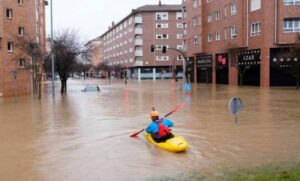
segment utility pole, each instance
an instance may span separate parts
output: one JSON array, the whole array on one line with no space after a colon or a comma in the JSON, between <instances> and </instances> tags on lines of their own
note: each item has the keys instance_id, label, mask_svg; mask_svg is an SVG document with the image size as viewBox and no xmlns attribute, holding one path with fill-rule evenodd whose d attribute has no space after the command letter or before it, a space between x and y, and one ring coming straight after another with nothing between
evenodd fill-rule
<instances>
[{"instance_id":1,"label":"utility pole","mask_svg":"<svg viewBox=\"0 0 300 181\"><path fill-rule=\"evenodd\" d=\"M54 54L53 50L54 46L53 33L53 5L52 0L51 1L51 5L50 9L51 13L51 60L52 76L52 94L54 98L55 94L55 87L54 80L55 76L54 65Z\"/></svg>"}]
</instances>

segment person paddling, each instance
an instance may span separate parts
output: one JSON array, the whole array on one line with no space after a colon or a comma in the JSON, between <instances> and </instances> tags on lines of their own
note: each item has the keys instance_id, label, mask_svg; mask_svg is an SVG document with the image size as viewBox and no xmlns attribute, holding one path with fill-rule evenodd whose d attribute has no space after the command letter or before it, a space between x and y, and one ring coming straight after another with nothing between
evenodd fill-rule
<instances>
[{"instance_id":1,"label":"person paddling","mask_svg":"<svg viewBox=\"0 0 300 181\"><path fill-rule=\"evenodd\" d=\"M174 137L174 136L171 132L171 131L170 127L174 127L172 126L174 125L172 121L165 118L160 119L159 116L159 112L155 111L155 110L153 107L152 110L150 113L150 117L152 121L145 130L147 133L151 134L155 142L162 142L166 141L166 140Z\"/></svg>"}]
</instances>

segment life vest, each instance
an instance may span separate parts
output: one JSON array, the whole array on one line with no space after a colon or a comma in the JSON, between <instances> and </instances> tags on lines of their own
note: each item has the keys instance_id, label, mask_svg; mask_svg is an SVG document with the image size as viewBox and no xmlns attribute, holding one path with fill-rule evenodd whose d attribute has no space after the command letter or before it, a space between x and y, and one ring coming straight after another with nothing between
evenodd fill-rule
<instances>
[{"instance_id":1,"label":"life vest","mask_svg":"<svg viewBox=\"0 0 300 181\"><path fill-rule=\"evenodd\" d=\"M171 130L163 124L159 123L158 126L158 134L157 132L155 136L161 138L165 137L166 136L171 133Z\"/></svg>"}]
</instances>

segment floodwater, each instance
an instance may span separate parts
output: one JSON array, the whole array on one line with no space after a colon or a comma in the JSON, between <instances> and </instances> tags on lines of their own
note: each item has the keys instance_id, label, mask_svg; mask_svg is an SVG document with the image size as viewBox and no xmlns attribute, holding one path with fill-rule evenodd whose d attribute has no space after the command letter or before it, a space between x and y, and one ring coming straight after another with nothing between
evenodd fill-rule
<instances>
[{"instance_id":1,"label":"floodwater","mask_svg":"<svg viewBox=\"0 0 300 181\"><path fill-rule=\"evenodd\" d=\"M111 84L106 80L69 80L68 95L63 96L59 94L58 81L55 99L51 94L51 83L45 83L44 96L41 101L31 97L5 98L0 98L0 180L6 181L25 180L37 180L50 181L67 180L78 181L87 180L91 181L98 180L104 181L117 180L148 180L153 178L178 175L182 173L195 172L202 174L214 174L225 168L252 167L267 164L274 164L291 161L300 162L300 92L291 88L280 88L264 89L256 87L246 87L212 86L194 84L190 93L185 93L176 82L168 80L149 80L141 81L129 80L126 87L123 81L116 81ZM186 105L182 108L168 117L175 123L174 132L186 138L190 145L188 151L181 153L173 153L162 150L148 143L141 133L136 139L128 136L138 131L145 127L150 121L149 112L153 106L163 115L182 102ZM238 96L242 99L244 107L239 117L239 123L235 125L234 118L228 111L228 102L232 96ZM100 84L101 92L91 92L85 93L81 91L86 84Z\"/></svg>"}]
</instances>

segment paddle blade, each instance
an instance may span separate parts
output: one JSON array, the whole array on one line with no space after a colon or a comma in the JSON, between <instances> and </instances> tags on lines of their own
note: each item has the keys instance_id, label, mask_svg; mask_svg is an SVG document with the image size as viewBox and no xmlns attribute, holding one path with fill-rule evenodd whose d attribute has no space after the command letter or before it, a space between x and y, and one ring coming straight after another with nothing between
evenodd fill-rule
<instances>
[{"instance_id":1,"label":"paddle blade","mask_svg":"<svg viewBox=\"0 0 300 181\"><path fill-rule=\"evenodd\" d=\"M180 104L176 106L173 110L164 116L165 117L166 117L175 112L184 107L184 103L180 103Z\"/></svg>"},{"instance_id":2,"label":"paddle blade","mask_svg":"<svg viewBox=\"0 0 300 181\"><path fill-rule=\"evenodd\" d=\"M139 134L145 130L143 129L141 130L140 131L135 133L129 136L131 137L135 137Z\"/></svg>"}]
</instances>

